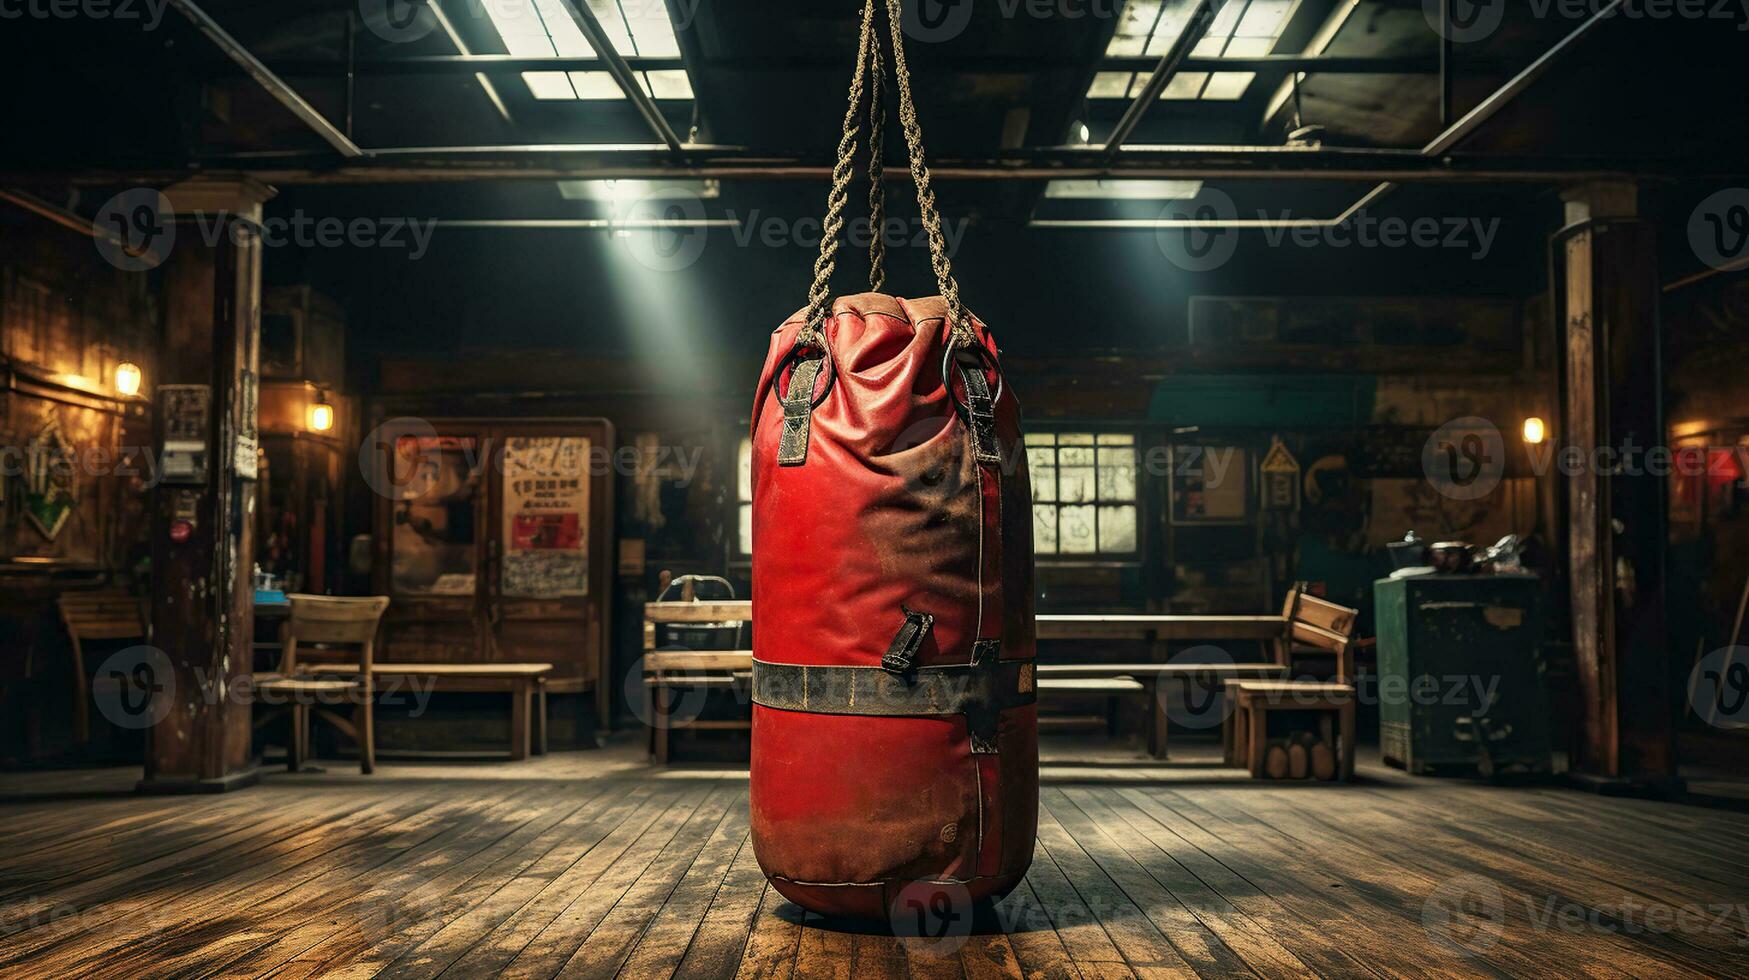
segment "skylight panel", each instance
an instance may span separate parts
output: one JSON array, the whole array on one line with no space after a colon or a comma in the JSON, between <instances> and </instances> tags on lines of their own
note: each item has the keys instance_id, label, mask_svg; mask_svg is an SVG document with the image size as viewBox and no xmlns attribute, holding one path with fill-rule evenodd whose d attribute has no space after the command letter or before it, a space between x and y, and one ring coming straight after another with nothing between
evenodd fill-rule
<instances>
[{"instance_id":1,"label":"skylight panel","mask_svg":"<svg viewBox=\"0 0 1749 980\"><path fill-rule=\"evenodd\" d=\"M1208 30L1191 52L1194 57L1207 58L1263 56L1273 52L1298 0L1227 0L1216 14ZM1197 0L1132 0L1124 5L1123 17L1107 49L1108 57L1164 56L1184 32ZM1164 100L1190 100L1229 101L1243 97L1256 77L1253 72L1182 72L1175 74L1159 97ZM1152 73L1098 72L1087 93L1090 99L1134 98L1143 90Z\"/></svg>"},{"instance_id":2,"label":"skylight panel","mask_svg":"<svg viewBox=\"0 0 1749 980\"><path fill-rule=\"evenodd\" d=\"M567 8L567 0L491 0L483 4L509 55L527 58L593 58L598 57ZM628 11L621 0L568 0L588 3L608 40L623 57L680 58L679 44L664 5L639 1ZM546 101L624 99L624 93L605 70L599 71L525 71L522 76L534 98ZM679 69L634 73L646 93L657 99L692 99L693 93L687 73Z\"/></svg>"}]
</instances>

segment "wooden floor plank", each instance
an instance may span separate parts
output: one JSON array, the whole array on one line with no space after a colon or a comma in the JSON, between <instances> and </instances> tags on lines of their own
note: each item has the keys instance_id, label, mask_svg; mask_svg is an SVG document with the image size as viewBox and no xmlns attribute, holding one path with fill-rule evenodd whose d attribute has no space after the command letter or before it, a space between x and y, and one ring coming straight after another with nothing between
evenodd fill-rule
<instances>
[{"instance_id":1,"label":"wooden floor plank","mask_svg":"<svg viewBox=\"0 0 1749 980\"><path fill-rule=\"evenodd\" d=\"M751 840L745 773L726 768L649 768L634 751L615 748L497 765L399 765L365 778L354 773L270 774L259 787L218 797L122 797L116 771L69 773L58 790L47 774L0 774L0 978L339 977L827 977L1012 978L1578 975L1606 977L1749 975L1749 925L1740 916L1749 881L1749 821L1726 809L1591 796L1549 787L1503 788L1375 770L1353 785L1272 784L1225 777L1183 782L1156 765L1056 766L1044 787L1034 865L1016 892L969 920L969 936L895 938L886 922L852 923L805 914L765 883ZM1497 891L1505 913L1495 940L1472 949L1448 940L1429 912L1446 889L1474 879ZM1738 916L1634 932L1616 914L1654 905L1666 913L1727 906ZM1468 906L1457 911L1460 931L1490 924ZM1549 921L1544 908L1579 912L1577 924Z\"/></svg>"}]
</instances>

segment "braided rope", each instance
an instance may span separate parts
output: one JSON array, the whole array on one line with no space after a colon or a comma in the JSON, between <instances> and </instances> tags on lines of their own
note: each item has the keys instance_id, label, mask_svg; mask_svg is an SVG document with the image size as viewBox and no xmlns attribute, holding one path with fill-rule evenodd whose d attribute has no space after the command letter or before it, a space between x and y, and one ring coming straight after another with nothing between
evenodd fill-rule
<instances>
[{"instance_id":1,"label":"braided rope","mask_svg":"<svg viewBox=\"0 0 1749 980\"><path fill-rule=\"evenodd\" d=\"M797 338L797 347L823 342L819 331L827 315L830 302L830 281L835 270L839 239L842 229L859 129L859 110L862 105L867 75L867 51L873 39L875 0L865 0L860 34L858 59L851 83L848 104L837 154L822 235L821 250L814 267L814 278L809 294L807 318Z\"/></svg>"},{"instance_id":2,"label":"braided rope","mask_svg":"<svg viewBox=\"0 0 1749 980\"><path fill-rule=\"evenodd\" d=\"M869 92L869 201L871 238L869 248L870 265L869 276L869 291L880 292L885 282L885 253L884 230L885 199L884 172L884 144L885 110L882 104L882 91L884 79L878 33L871 30L868 55L873 72L872 87Z\"/></svg>"},{"instance_id":3,"label":"braided rope","mask_svg":"<svg viewBox=\"0 0 1749 980\"><path fill-rule=\"evenodd\" d=\"M908 67L905 59L900 0L886 0L899 102L899 115L906 140L911 172L916 189L919 208L930 246L931 262L941 294L947 306L951 332L950 344L969 347L975 340L959 298L957 282L952 274L950 261L927 165L924 158L923 137L912 96Z\"/></svg>"}]
</instances>

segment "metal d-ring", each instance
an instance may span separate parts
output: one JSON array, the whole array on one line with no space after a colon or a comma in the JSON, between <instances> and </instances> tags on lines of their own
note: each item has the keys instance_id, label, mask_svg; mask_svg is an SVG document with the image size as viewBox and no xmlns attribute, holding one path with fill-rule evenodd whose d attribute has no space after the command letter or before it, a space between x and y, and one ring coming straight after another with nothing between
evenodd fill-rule
<instances>
[{"instance_id":1,"label":"metal d-ring","mask_svg":"<svg viewBox=\"0 0 1749 980\"><path fill-rule=\"evenodd\" d=\"M779 364L775 375L775 379L781 379L792 364L803 359L803 352L817 346L821 352L823 361L822 369L826 377L825 387L810 402L810 410L822 404L834 386L836 376L835 363L828 345L822 332L817 341L804 344L798 341Z\"/></svg>"},{"instance_id":2,"label":"metal d-ring","mask_svg":"<svg viewBox=\"0 0 1749 980\"><path fill-rule=\"evenodd\" d=\"M955 393L950 372L951 365L957 352L973 354L982 367L994 372L996 376L996 387L991 399L992 406L1000 401L1004 388L1005 381L1002 370L994 357L982 343L974 342L964 347L955 347L950 343L944 351L941 363L942 380L950 401L958 415L969 423L968 409Z\"/></svg>"}]
</instances>

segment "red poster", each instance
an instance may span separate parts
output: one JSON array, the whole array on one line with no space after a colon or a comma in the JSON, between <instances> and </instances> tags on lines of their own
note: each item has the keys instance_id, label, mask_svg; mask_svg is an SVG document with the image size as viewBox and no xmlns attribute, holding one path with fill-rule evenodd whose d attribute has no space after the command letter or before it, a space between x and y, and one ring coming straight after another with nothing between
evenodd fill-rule
<instances>
[{"instance_id":1,"label":"red poster","mask_svg":"<svg viewBox=\"0 0 1749 980\"><path fill-rule=\"evenodd\" d=\"M540 550L577 550L581 548L581 539L579 515L573 512L563 513L516 513L513 518L511 549L517 551Z\"/></svg>"}]
</instances>

